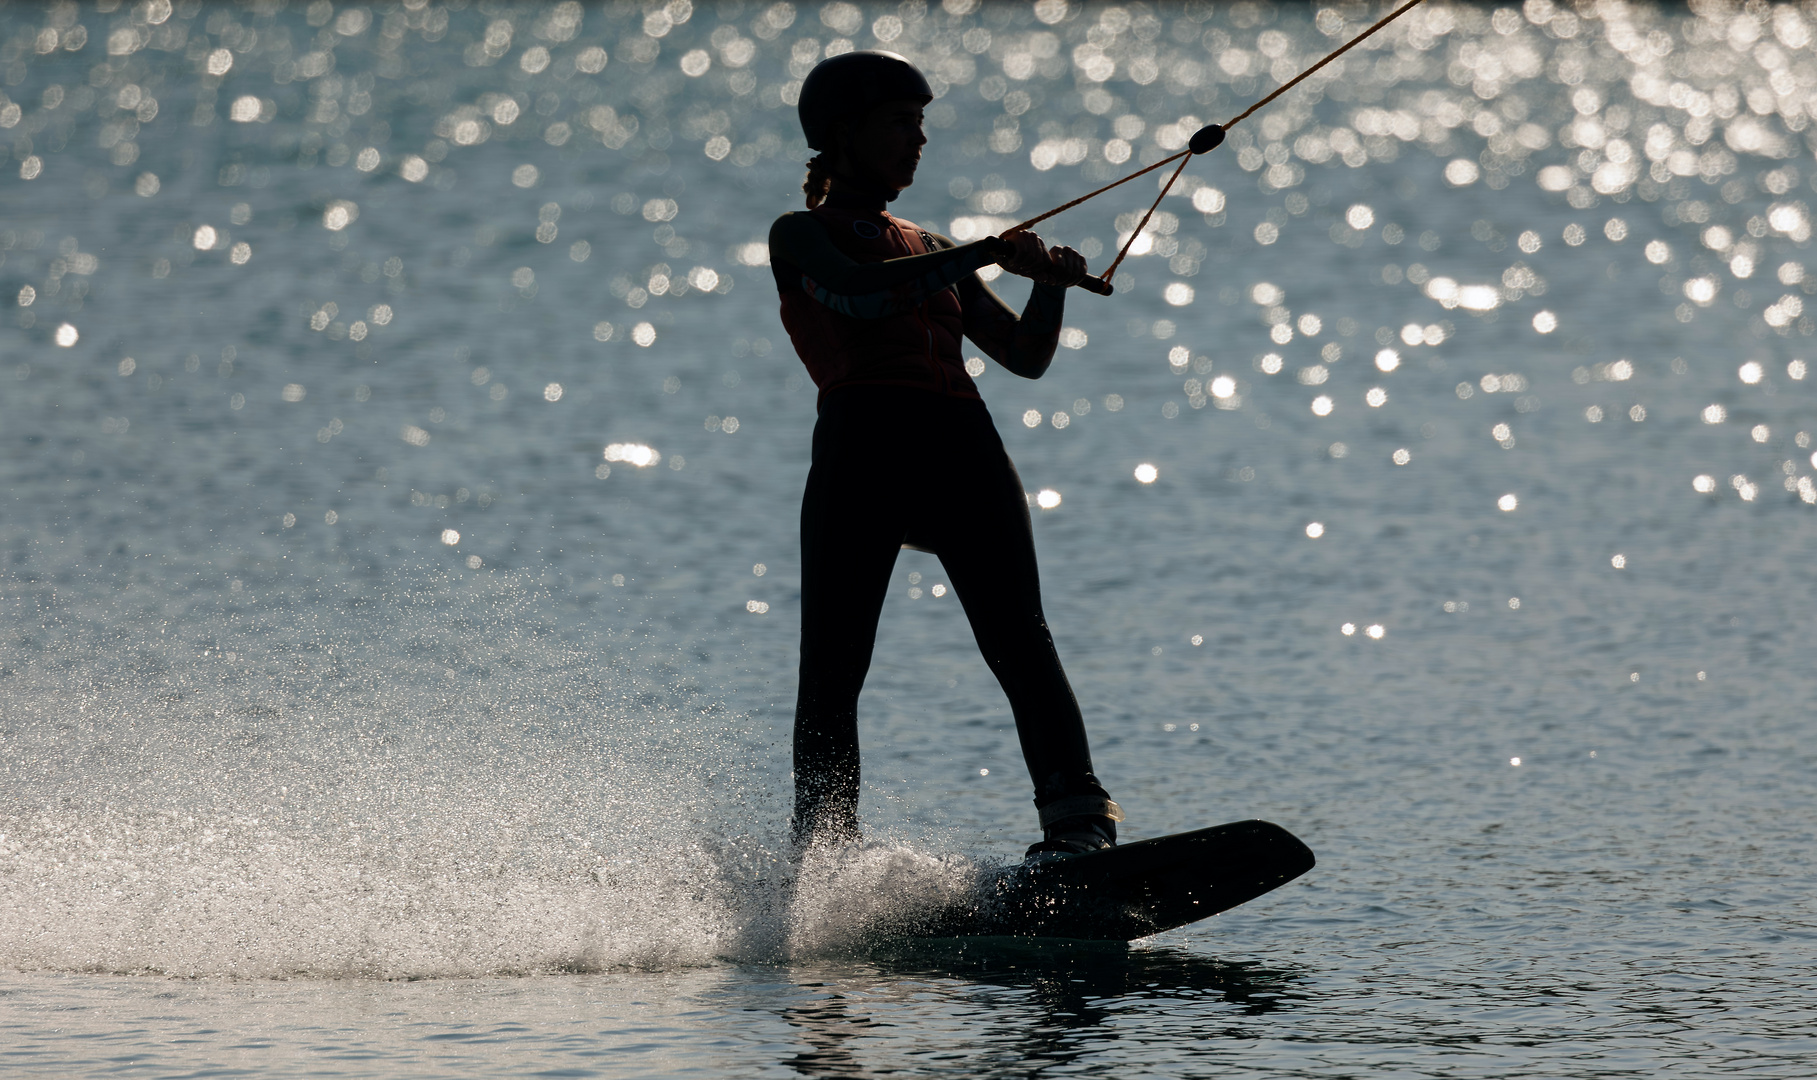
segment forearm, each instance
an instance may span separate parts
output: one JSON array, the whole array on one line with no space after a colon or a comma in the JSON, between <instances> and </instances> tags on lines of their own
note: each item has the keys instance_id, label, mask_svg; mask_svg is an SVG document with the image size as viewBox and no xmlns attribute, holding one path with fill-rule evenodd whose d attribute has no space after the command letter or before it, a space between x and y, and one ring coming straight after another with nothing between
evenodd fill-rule
<instances>
[{"instance_id":1,"label":"forearm","mask_svg":"<svg viewBox=\"0 0 1817 1080\"><path fill-rule=\"evenodd\" d=\"M799 271L801 287L815 300L844 315L859 318L878 318L912 309L939 292L972 275L979 268L1006 257L1005 243L995 237L967 245L941 246L927 253L876 262L857 262L835 247L820 223L800 214L781 218L771 230L771 255L777 265Z\"/></svg>"},{"instance_id":2,"label":"forearm","mask_svg":"<svg viewBox=\"0 0 1817 1080\"><path fill-rule=\"evenodd\" d=\"M843 315L863 319L880 318L916 308L936 294L973 275L978 268L996 261L994 253L977 244L876 263L826 268L830 275L822 278L803 266L802 288L818 302Z\"/></svg>"},{"instance_id":3,"label":"forearm","mask_svg":"<svg viewBox=\"0 0 1817 1080\"><path fill-rule=\"evenodd\" d=\"M1036 283L1033 287L1012 339L1011 359L1005 363L1011 371L1030 379L1039 378L1049 367L1054 357L1062 327L1066 288Z\"/></svg>"},{"instance_id":4,"label":"forearm","mask_svg":"<svg viewBox=\"0 0 1817 1080\"><path fill-rule=\"evenodd\" d=\"M961 297L965 307L965 334L994 360L1011 372L1025 378L1040 378L1051 364L1058 342L1063 320L1065 288L1035 283L1020 318L991 290L976 277L961 285Z\"/></svg>"}]
</instances>

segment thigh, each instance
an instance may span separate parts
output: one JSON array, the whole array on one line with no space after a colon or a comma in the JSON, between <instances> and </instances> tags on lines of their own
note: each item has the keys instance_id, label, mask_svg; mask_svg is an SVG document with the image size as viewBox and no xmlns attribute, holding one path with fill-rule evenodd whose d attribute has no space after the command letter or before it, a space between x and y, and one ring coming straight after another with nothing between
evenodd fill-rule
<instances>
[{"instance_id":1,"label":"thigh","mask_svg":"<svg viewBox=\"0 0 1817 1080\"><path fill-rule=\"evenodd\" d=\"M837 678L827 667L844 669L861 681L868 663L889 578L906 529L904 503L886 494L895 484L888 467L861 444L843 444L836 438L817 441L816 456L803 497L801 523L802 567L802 662L804 671Z\"/></svg>"},{"instance_id":2,"label":"thigh","mask_svg":"<svg viewBox=\"0 0 1817 1080\"><path fill-rule=\"evenodd\" d=\"M1039 578L1026 495L1020 477L993 429L987 427L984 433L972 432L964 442L961 460L946 466L936 511L927 516L924 527L987 653L991 649L985 637L1000 627L1006 630L1042 620Z\"/></svg>"}]
</instances>

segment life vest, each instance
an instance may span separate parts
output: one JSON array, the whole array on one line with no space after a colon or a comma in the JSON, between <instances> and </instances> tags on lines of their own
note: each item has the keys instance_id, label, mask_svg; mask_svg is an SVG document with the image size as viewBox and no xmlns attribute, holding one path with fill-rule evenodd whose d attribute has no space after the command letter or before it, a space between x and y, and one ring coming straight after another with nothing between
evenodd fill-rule
<instances>
[{"instance_id":1,"label":"life vest","mask_svg":"<svg viewBox=\"0 0 1817 1080\"><path fill-rule=\"evenodd\" d=\"M830 390L849 385L897 385L929 390L951 396L977 399L981 395L963 367L963 309L956 290L948 287L906 311L873 319L855 318L830 309L810 295L801 270L783 261L771 262L781 300L781 320L823 399ZM926 253L934 248L930 238L914 224L888 214L832 209L823 205L809 212L826 229L835 246L856 262L873 262Z\"/></svg>"}]
</instances>

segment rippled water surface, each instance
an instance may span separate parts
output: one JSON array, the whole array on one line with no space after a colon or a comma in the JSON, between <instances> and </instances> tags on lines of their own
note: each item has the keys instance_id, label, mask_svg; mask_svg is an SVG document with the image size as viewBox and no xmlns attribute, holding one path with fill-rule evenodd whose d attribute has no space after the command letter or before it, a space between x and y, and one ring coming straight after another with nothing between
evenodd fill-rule
<instances>
[{"instance_id":1,"label":"rippled water surface","mask_svg":"<svg viewBox=\"0 0 1817 1080\"><path fill-rule=\"evenodd\" d=\"M930 147L901 214L962 239L984 235L1167 155L1349 39L1385 8L1260 5L561 3L114 2L0 7L0 952L0 1064L23 1075L1533 1076L1808 1075L1817 1051L1810 662L1817 511L1811 244L1817 21L1796 5L1426 4L1239 127L1166 198L1106 297L1073 295L1059 361L1033 384L994 368L979 380L1030 491L1050 618L1130 836L1261 816L1302 835L1321 858L1310 875L1235 912L1128 947L890 942L883 930L1021 851L1037 832L1009 714L932 555L902 553L864 703L866 849L779 886L799 583L796 520L815 399L779 325L763 240L773 217L800 204L799 79L820 56L887 43L931 73ZM1043 226L1103 268L1160 186L1146 176ZM877 499L939 499L936 481Z\"/></svg>"}]
</instances>

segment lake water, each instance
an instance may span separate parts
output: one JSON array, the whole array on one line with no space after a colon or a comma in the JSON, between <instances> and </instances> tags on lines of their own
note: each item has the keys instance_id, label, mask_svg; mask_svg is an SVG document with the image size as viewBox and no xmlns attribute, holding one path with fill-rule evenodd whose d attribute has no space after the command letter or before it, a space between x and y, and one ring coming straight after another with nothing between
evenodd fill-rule
<instances>
[{"instance_id":1,"label":"lake water","mask_svg":"<svg viewBox=\"0 0 1817 1080\"><path fill-rule=\"evenodd\" d=\"M1811 226L1817 23L1795 6L1426 5L1239 127L1169 195L1107 297L1072 295L1062 355L1039 383L992 370L979 381L1031 493L1049 617L1130 838L1259 816L1293 829L1321 859L1307 877L1216 919L1131 945L888 943L878 929L1019 854L1037 831L1010 717L932 555L902 553L862 707L867 848L780 890L798 611L797 522L815 401L780 326L762 238L801 199L797 80L823 54L888 43L936 77L926 159L900 213L961 238L984 235L1162 157L1310 64L1381 13L1361 5L828 4L144 3L0 8L0 605L0 1063L17 1075L1110 1076L1806 1076L1817 1053L1811 716L1817 533ZM1103 267L1160 185L1146 176L1043 226Z\"/></svg>"}]
</instances>

